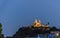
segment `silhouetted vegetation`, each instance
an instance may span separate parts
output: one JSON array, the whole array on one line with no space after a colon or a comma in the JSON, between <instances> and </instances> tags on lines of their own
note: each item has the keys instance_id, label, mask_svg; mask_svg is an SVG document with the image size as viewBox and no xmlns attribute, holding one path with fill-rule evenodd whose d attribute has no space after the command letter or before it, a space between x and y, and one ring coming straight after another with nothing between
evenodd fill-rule
<instances>
[{"instance_id":1,"label":"silhouetted vegetation","mask_svg":"<svg viewBox=\"0 0 60 38\"><path fill-rule=\"evenodd\" d=\"M11 36L7 36L6 38L13 38Z\"/></svg>"},{"instance_id":2,"label":"silhouetted vegetation","mask_svg":"<svg viewBox=\"0 0 60 38\"><path fill-rule=\"evenodd\" d=\"M38 34L48 34L52 31L57 31L59 30L55 27L47 27L44 29L43 30L44 27L34 28L36 27L31 26L30 28L28 27L24 27L19 29L16 33L16 34L13 35L13 38L23 38L28 36L29 37L36 36ZM51 30L46 30L48 28Z\"/></svg>"},{"instance_id":3,"label":"silhouetted vegetation","mask_svg":"<svg viewBox=\"0 0 60 38\"><path fill-rule=\"evenodd\" d=\"M0 22L0 38L4 38L4 35L2 33L2 24Z\"/></svg>"},{"instance_id":4,"label":"silhouetted vegetation","mask_svg":"<svg viewBox=\"0 0 60 38\"><path fill-rule=\"evenodd\" d=\"M55 27L51 27L50 30L51 31L58 31L60 30Z\"/></svg>"}]
</instances>

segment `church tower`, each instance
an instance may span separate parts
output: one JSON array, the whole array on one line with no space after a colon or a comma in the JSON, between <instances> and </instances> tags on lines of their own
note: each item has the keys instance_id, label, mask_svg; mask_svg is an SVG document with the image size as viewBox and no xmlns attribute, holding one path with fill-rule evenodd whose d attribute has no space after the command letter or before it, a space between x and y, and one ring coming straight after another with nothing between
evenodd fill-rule
<instances>
[{"instance_id":1,"label":"church tower","mask_svg":"<svg viewBox=\"0 0 60 38\"><path fill-rule=\"evenodd\" d=\"M42 26L41 21L36 19L33 25L35 26L33 27L38 27Z\"/></svg>"},{"instance_id":2,"label":"church tower","mask_svg":"<svg viewBox=\"0 0 60 38\"><path fill-rule=\"evenodd\" d=\"M40 20L36 19L33 25L35 27L49 27L46 25L42 24Z\"/></svg>"}]
</instances>

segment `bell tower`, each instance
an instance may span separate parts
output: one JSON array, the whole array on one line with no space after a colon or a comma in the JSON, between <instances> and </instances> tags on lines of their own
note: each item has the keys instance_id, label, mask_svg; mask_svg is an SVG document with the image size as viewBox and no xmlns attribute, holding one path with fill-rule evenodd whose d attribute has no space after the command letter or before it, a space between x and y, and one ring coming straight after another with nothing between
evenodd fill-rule
<instances>
[{"instance_id":1,"label":"bell tower","mask_svg":"<svg viewBox=\"0 0 60 38\"><path fill-rule=\"evenodd\" d=\"M33 25L35 27L49 27L46 25L42 24L40 20L36 19Z\"/></svg>"},{"instance_id":2,"label":"bell tower","mask_svg":"<svg viewBox=\"0 0 60 38\"><path fill-rule=\"evenodd\" d=\"M35 26L33 27L38 27L42 26L41 21L36 19L33 25Z\"/></svg>"}]
</instances>

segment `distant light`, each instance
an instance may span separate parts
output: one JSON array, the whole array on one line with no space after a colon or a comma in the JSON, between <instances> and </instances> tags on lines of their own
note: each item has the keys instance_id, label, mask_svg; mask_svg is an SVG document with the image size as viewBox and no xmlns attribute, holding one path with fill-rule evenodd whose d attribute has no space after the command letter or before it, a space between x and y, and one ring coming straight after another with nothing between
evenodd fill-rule
<instances>
[{"instance_id":1,"label":"distant light","mask_svg":"<svg viewBox=\"0 0 60 38\"><path fill-rule=\"evenodd\" d=\"M39 35L38 33L38 38L40 38Z\"/></svg>"},{"instance_id":2,"label":"distant light","mask_svg":"<svg viewBox=\"0 0 60 38\"><path fill-rule=\"evenodd\" d=\"M56 36L59 36L59 33L56 33Z\"/></svg>"}]
</instances>

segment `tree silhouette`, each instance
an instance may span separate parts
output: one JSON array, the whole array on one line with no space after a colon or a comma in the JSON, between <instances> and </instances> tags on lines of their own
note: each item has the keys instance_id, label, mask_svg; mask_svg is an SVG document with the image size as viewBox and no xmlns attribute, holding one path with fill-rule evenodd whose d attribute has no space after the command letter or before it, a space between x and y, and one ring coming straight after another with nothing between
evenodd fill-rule
<instances>
[{"instance_id":1,"label":"tree silhouette","mask_svg":"<svg viewBox=\"0 0 60 38\"><path fill-rule=\"evenodd\" d=\"M54 26L49 30L54 31L58 31L58 29Z\"/></svg>"},{"instance_id":2,"label":"tree silhouette","mask_svg":"<svg viewBox=\"0 0 60 38\"><path fill-rule=\"evenodd\" d=\"M49 25L51 23L48 22L47 24Z\"/></svg>"},{"instance_id":3,"label":"tree silhouette","mask_svg":"<svg viewBox=\"0 0 60 38\"><path fill-rule=\"evenodd\" d=\"M2 38L2 24L0 22L0 38Z\"/></svg>"},{"instance_id":4,"label":"tree silhouette","mask_svg":"<svg viewBox=\"0 0 60 38\"><path fill-rule=\"evenodd\" d=\"M50 23L49 22L45 25L49 25Z\"/></svg>"}]
</instances>

